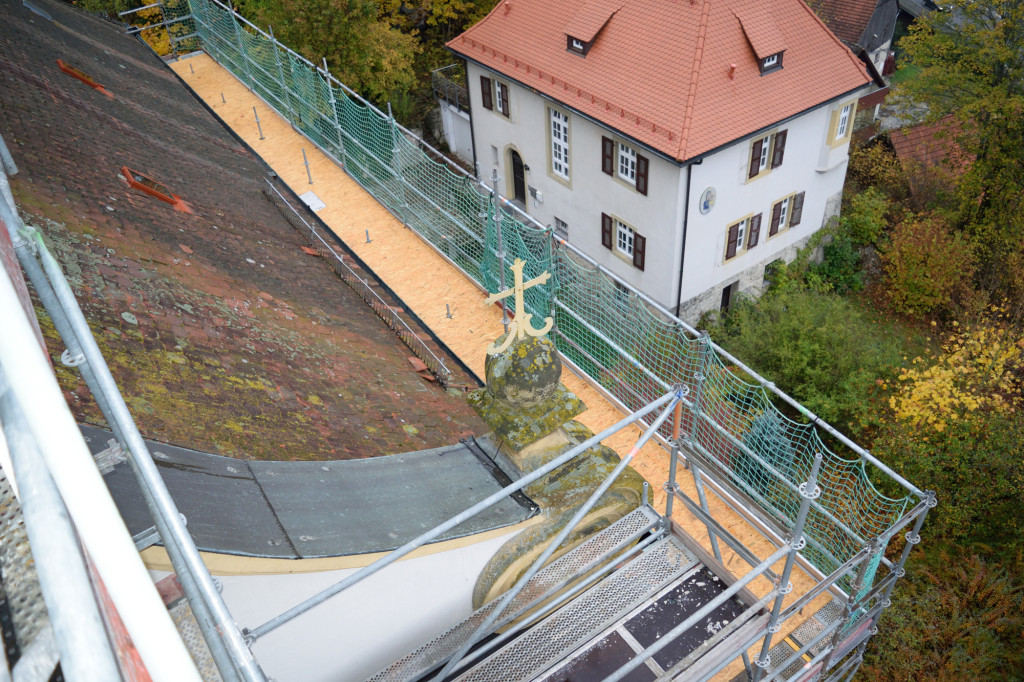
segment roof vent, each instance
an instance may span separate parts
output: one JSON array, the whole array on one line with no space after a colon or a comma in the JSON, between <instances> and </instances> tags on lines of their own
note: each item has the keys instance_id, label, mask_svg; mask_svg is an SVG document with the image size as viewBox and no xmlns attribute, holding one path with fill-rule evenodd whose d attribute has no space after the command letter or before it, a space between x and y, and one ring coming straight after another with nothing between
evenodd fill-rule
<instances>
[{"instance_id":1,"label":"roof vent","mask_svg":"<svg viewBox=\"0 0 1024 682\"><path fill-rule=\"evenodd\" d=\"M120 173L131 187L160 200L170 204L177 210L188 213L192 213L191 209L178 195L171 193L166 186L139 172L123 166Z\"/></svg>"},{"instance_id":2,"label":"roof vent","mask_svg":"<svg viewBox=\"0 0 1024 682\"><path fill-rule=\"evenodd\" d=\"M91 77L79 69L66 63L59 58L56 63L61 71L79 80L109 97L113 98L113 95Z\"/></svg>"}]
</instances>

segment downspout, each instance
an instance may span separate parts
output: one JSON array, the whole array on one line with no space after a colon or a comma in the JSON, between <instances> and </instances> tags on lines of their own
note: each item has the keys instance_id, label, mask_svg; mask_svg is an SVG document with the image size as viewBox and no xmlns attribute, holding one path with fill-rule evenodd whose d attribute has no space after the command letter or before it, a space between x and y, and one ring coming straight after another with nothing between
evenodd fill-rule
<instances>
[{"instance_id":1,"label":"downspout","mask_svg":"<svg viewBox=\"0 0 1024 682\"><path fill-rule=\"evenodd\" d=\"M679 276L677 288L677 301L674 312L677 317L680 311L683 275L683 271L685 256L687 234L690 193L693 166L703 164L703 158L687 166L687 178L685 194L685 201L683 213L682 232L682 241L680 259Z\"/></svg>"},{"instance_id":2,"label":"downspout","mask_svg":"<svg viewBox=\"0 0 1024 682\"><path fill-rule=\"evenodd\" d=\"M468 73L468 62L463 60L465 74L466 72L467 90L470 122L471 138L471 143L473 158L473 174L479 182L480 177L475 140L475 132L473 124L474 119L470 86L470 81Z\"/></svg>"}]
</instances>

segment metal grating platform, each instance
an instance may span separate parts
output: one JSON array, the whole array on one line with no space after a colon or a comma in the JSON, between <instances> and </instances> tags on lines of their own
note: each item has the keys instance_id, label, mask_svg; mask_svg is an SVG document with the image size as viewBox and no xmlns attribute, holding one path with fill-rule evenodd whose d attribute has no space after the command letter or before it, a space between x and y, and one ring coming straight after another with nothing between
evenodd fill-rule
<instances>
[{"instance_id":1,"label":"metal grating platform","mask_svg":"<svg viewBox=\"0 0 1024 682\"><path fill-rule=\"evenodd\" d=\"M0 614L0 624L5 632L0 646L4 645L9 635L13 635L13 641L7 641L7 662L13 666L17 659L19 650L23 651L50 622L40 588L19 503L4 473L0 469L0 601L3 605Z\"/></svg>"},{"instance_id":2,"label":"metal grating platform","mask_svg":"<svg viewBox=\"0 0 1024 682\"><path fill-rule=\"evenodd\" d=\"M196 666L204 682L222 682L222 678L217 668L187 599L180 599L169 611L186 647Z\"/></svg>"},{"instance_id":3,"label":"metal grating platform","mask_svg":"<svg viewBox=\"0 0 1024 682\"><path fill-rule=\"evenodd\" d=\"M655 544L569 604L502 649L457 678L465 682L491 682L533 679L555 664L696 565L696 558L670 536Z\"/></svg>"},{"instance_id":4,"label":"metal grating platform","mask_svg":"<svg viewBox=\"0 0 1024 682\"><path fill-rule=\"evenodd\" d=\"M661 517L650 507L641 507L627 515L611 526L547 566L536 575L509 606L505 613L514 613L544 594L550 589L571 578L605 553L631 538L636 537L659 522ZM452 628L429 641L370 678L368 682L403 681L417 678L435 668L456 651L497 606L497 601L492 601ZM494 679L508 679L503 674Z\"/></svg>"}]
</instances>

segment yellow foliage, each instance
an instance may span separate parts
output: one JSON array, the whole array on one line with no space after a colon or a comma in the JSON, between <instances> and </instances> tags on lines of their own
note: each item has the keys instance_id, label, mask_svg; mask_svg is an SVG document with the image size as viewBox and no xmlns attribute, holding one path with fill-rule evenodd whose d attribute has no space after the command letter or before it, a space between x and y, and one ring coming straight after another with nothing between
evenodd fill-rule
<instances>
[{"instance_id":1,"label":"yellow foliage","mask_svg":"<svg viewBox=\"0 0 1024 682\"><path fill-rule=\"evenodd\" d=\"M947 337L941 352L926 358L914 357L910 367L902 370L898 378L900 386L889 402L898 419L915 425L926 425L943 432L950 421L955 421L967 413L982 410L1011 413L1022 404L1022 383L1024 379L1024 334L1005 323L1003 309L994 309L992 318L980 325L959 327Z\"/></svg>"}]
</instances>

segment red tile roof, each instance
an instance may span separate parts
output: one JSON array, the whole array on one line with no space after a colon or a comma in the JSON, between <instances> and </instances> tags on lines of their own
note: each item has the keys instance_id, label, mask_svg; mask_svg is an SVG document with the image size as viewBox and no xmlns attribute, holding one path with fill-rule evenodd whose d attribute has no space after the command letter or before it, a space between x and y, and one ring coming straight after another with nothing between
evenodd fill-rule
<instances>
[{"instance_id":1,"label":"red tile roof","mask_svg":"<svg viewBox=\"0 0 1024 682\"><path fill-rule=\"evenodd\" d=\"M862 64L822 23L802 0L659 0L559 0L505 0L477 24L447 44L453 51L541 92L679 161L691 159L871 82ZM585 58L566 50L566 29L578 17L597 16L616 5L622 5L607 22ZM785 49L783 69L762 76L754 49L776 50L780 43Z\"/></svg>"},{"instance_id":2,"label":"red tile roof","mask_svg":"<svg viewBox=\"0 0 1024 682\"><path fill-rule=\"evenodd\" d=\"M829 28L842 40L850 44L855 44L859 42L878 4L878 0L807 0L808 4Z\"/></svg>"},{"instance_id":3,"label":"red tile roof","mask_svg":"<svg viewBox=\"0 0 1024 682\"><path fill-rule=\"evenodd\" d=\"M890 141L897 156L904 165L919 164L926 168L939 168L950 172L955 176L959 176L973 160L970 154L964 151L956 141L956 137L963 131L953 115L949 115L934 122L904 127L890 132Z\"/></svg>"}]
</instances>

